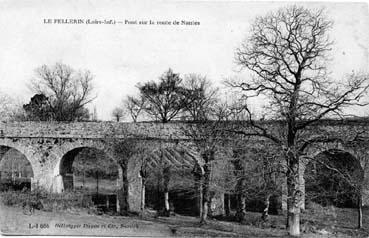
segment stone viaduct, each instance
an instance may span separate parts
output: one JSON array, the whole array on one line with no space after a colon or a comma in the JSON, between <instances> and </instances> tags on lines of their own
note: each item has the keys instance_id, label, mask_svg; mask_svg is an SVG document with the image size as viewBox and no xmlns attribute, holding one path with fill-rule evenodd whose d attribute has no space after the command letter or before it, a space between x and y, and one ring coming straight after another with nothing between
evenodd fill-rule
<instances>
[{"instance_id":1,"label":"stone viaduct","mask_svg":"<svg viewBox=\"0 0 369 238\"><path fill-rule=\"evenodd\" d=\"M111 142L117 141L134 140L141 141L147 152L154 151L158 148L167 147L181 148L187 155L185 162L188 166L204 165L200 154L180 128L185 124L178 123L155 123L149 122L135 123L89 122L66 123L58 122L2 122L0 126L0 146L4 148L13 148L24 154L31 164L34 175L31 186L40 186L49 191L59 193L63 191L63 171L65 155L74 153L83 148L95 148L103 151L117 163L123 155L115 153ZM369 153L369 121L350 121L346 122L328 121L312 128L309 132L312 139L317 134L322 135L332 133L337 133L346 137L355 137L356 142L345 143L336 141L316 143L306 150L309 157L329 149L338 149L348 152L357 158L365 170L369 169L367 164ZM126 174L127 179L126 190L127 201L131 211L139 211L141 191L140 163L137 157L133 156L127 162L125 172L119 167L119 176ZM263 143L263 141L252 137L253 143ZM119 186L124 187L123 180L119 179ZM369 172L365 172L365 177L369 178ZM304 189L303 176L302 179L302 188ZM302 170L306 166L302 165Z\"/></svg>"},{"instance_id":2,"label":"stone viaduct","mask_svg":"<svg viewBox=\"0 0 369 238\"><path fill-rule=\"evenodd\" d=\"M3 151L12 148L17 150L25 156L31 164L34 176L32 179L32 188L36 187L41 187L49 192L59 193L64 191L63 175L65 177L64 171L68 169L72 164L67 161L69 155L75 154L83 148L91 148L101 150L109 157L118 164L125 159L125 155L116 153L113 145L120 142L123 143L128 139L138 141L142 141L142 145L147 153L155 152L158 148L169 148L174 147L186 152L182 154L187 158L181 161L176 161L180 166L182 163L188 167L192 167L203 164L201 158L183 135L180 130L171 124L149 123L135 123L85 122L72 123L46 122L15 122L13 123L0 123L0 145ZM124 172L122 166L118 166L119 176L119 187L123 187L123 174L127 173L127 192L129 209L133 211L139 211L140 207L141 185L139 158L133 157L128 160Z\"/></svg>"}]
</instances>

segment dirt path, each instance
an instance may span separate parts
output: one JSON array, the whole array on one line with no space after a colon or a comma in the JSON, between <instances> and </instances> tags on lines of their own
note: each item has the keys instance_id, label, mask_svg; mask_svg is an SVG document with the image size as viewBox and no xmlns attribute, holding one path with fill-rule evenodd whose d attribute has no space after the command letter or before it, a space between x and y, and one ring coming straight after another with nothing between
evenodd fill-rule
<instances>
[{"instance_id":1,"label":"dirt path","mask_svg":"<svg viewBox=\"0 0 369 238\"><path fill-rule=\"evenodd\" d=\"M84 212L47 212L36 210L35 214L31 215L25 215L20 207L11 207L0 205L0 225L2 234L27 235L70 235L99 236L125 236L156 237L168 237L172 236L183 237L287 237L287 233L285 229L279 228L260 228L249 225L242 225L232 222L210 220L207 225L200 226L197 218L193 217L179 216L155 218L140 219L136 217L110 216L106 215L91 215ZM304 237L358 237L358 233L348 234L328 234L306 233L301 236ZM259 214L247 213L250 219ZM283 217L276 216L272 219L277 219L282 221ZM363 233L360 237L367 237Z\"/></svg>"},{"instance_id":2,"label":"dirt path","mask_svg":"<svg viewBox=\"0 0 369 238\"><path fill-rule=\"evenodd\" d=\"M87 235L110 236L170 236L171 234L170 228L164 224L157 224L153 222L139 220L127 217L114 217L100 216L85 214L51 213L51 212L36 211L34 215L24 215L22 209L11 207L1 206L0 209L1 216L0 220L1 232L4 234L19 234L26 235L30 234L37 235L56 235L60 234L67 235Z\"/></svg>"},{"instance_id":3,"label":"dirt path","mask_svg":"<svg viewBox=\"0 0 369 238\"><path fill-rule=\"evenodd\" d=\"M73 214L69 212L62 212L58 213L52 212L45 212L37 210L34 215L25 215L21 208L4 206L0 206L0 212L1 216L0 221L1 232L4 234L29 235L71 235L124 236L164 237L175 236L190 237L188 236L205 237L285 237L287 233L283 230L261 229L248 226L244 226L228 222L210 221L206 226L199 226L198 219L194 217L174 216L169 218L147 219L143 220L136 217L109 216L105 215L99 216L85 213Z\"/></svg>"}]
</instances>

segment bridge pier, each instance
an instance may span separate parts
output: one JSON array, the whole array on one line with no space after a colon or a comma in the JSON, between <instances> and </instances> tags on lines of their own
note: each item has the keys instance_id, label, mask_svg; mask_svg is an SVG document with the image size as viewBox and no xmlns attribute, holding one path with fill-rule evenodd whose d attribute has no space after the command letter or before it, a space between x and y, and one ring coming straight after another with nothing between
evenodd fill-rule
<instances>
[{"instance_id":1,"label":"bridge pier","mask_svg":"<svg viewBox=\"0 0 369 238\"><path fill-rule=\"evenodd\" d=\"M64 190L63 178L62 175L56 175L53 179L53 188L52 192L55 193L62 193Z\"/></svg>"},{"instance_id":2,"label":"bridge pier","mask_svg":"<svg viewBox=\"0 0 369 238\"><path fill-rule=\"evenodd\" d=\"M211 209L208 210L210 211L209 214L211 214L213 216L221 216L225 214L224 209L224 193L220 192L216 192L212 198L211 199Z\"/></svg>"},{"instance_id":3,"label":"bridge pier","mask_svg":"<svg viewBox=\"0 0 369 238\"><path fill-rule=\"evenodd\" d=\"M287 214L287 200L288 196L287 183L287 177L285 176L283 176L281 190L281 209L283 214Z\"/></svg>"},{"instance_id":4,"label":"bridge pier","mask_svg":"<svg viewBox=\"0 0 369 238\"><path fill-rule=\"evenodd\" d=\"M126 194L129 208L129 211L139 213L141 210L141 203L142 183L142 179L140 175L141 163L138 161L141 161L141 158L134 156L130 158L128 162L126 171L122 171L127 173L128 191Z\"/></svg>"},{"instance_id":5,"label":"bridge pier","mask_svg":"<svg viewBox=\"0 0 369 238\"><path fill-rule=\"evenodd\" d=\"M31 190L40 189L50 193L56 192L54 190L54 180L52 176L50 176L42 174L34 174L34 176L35 177L31 178Z\"/></svg>"}]
</instances>

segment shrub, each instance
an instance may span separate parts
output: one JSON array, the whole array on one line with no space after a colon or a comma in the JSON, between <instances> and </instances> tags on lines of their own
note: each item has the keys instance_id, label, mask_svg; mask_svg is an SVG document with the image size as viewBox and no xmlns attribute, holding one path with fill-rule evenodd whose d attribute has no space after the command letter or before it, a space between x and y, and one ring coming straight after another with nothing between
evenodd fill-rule
<instances>
[{"instance_id":1,"label":"shrub","mask_svg":"<svg viewBox=\"0 0 369 238\"><path fill-rule=\"evenodd\" d=\"M306 205L306 211L312 214L321 215L326 215L330 216L335 217L337 216L337 212L335 207L332 205L327 206L323 206L317 203L309 201Z\"/></svg>"},{"instance_id":2,"label":"shrub","mask_svg":"<svg viewBox=\"0 0 369 238\"><path fill-rule=\"evenodd\" d=\"M33 206L35 209L47 211L57 211L71 209L91 208L94 205L90 196L80 192L69 192L58 194L49 193L41 189L36 189L32 191L27 190L19 191L8 191L0 193L1 195L1 201L4 205L11 206L24 206L27 204Z\"/></svg>"}]
</instances>

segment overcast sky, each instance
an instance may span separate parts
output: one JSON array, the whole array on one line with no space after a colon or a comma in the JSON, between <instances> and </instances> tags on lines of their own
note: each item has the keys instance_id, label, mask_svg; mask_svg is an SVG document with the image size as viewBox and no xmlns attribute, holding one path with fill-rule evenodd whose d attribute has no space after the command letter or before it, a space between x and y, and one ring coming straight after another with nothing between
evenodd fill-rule
<instances>
[{"instance_id":1,"label":"overcast sky","mask_svg":"<svg viewBox=\"0 0 369 238\"><path fill-rule=\"evenodd\" d=\"M234 51L246 37L250 24L256 16L293 3L269 2L256 3L252 2L229 2L159 1L155 2L119 1L80 1L72 0L57 4L53 1L0 1L0 43L1 47L0 62L0 91L5 92L25 102L33 95L26 85L34 75L34 69L43 64L65 63L77 69L89 69L95 76L95 92L98 97L89 107L96 107L99 119L110 120L112 109L121 103L122 98L129 94L134 94L138 92L135 86L138 82L155 80L170 67L179 74L198 73L205 75L218 85L227 77L237 75L239 70L234 61ZM328 15L335 23L330 35L335 42L333 53L333 60L329 66L335 78L340 81L346 72L368 70L369 60L369 17L367 3L320 3L303 3L307 7L316 8L325 7ZM170 21L177 20L196 21L200 22L200 26L147 26L118 24L114 25L100 25L44 24L44 19L59 19L57 18L113 20L119 21L134 20Z\"/></svg>"}]
</instances>

